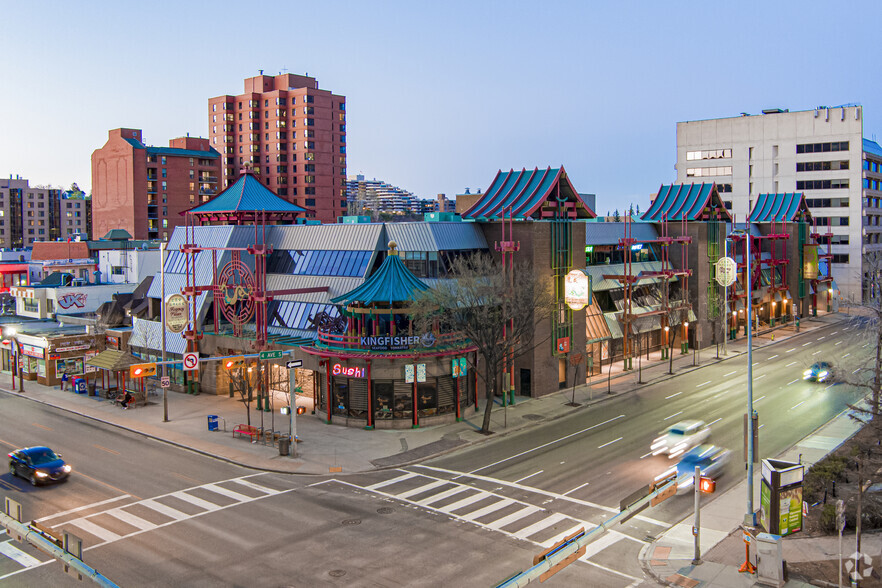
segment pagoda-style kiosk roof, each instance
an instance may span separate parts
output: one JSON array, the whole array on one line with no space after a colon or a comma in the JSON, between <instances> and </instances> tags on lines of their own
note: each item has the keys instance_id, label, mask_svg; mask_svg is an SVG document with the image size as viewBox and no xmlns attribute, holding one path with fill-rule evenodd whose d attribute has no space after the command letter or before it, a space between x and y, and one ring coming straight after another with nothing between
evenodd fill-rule
<instances>
[{"instance_id":1,"label":"pagoda-style kiosk roof","mask_svg":"<svg viewBox=\"0 0 882 588\"><path fill-rule=\"evenodd\" d=\"M239 179L208 202L183 212L182 214L191 215L204 224L215 222L238 225L257 223L287 223L294 222L296 218L307 216L308 210L282 199L265 186L251 172L244 172Z\"/></svg>"},{"instance_id":2,"label":"pagoda-style kiosk roof","mask_svg":"<svg viewBox=\"0 0 882 588\"><path fill-rule=\"evenodd\" d=\"M732 221L731 215L724 205L714 183L706 183L696 184L683 184L662 185L648 210L641 217L642 221L659 222L666 220L671 221L698 221L715 219Z\"/></svg>"},{"instance_id":3,"label":"pagoda-style kiosk roof","mask_svg":"<svg viewBox=\"0 0 882 588\"><path fill-rule=\"evenodd\" d=\"M421 292L427 290L428 286L411 272L400 259L395 242L389 242L390 252L378 270L361 285L353 290L330 301L335 304L346 304L349 310L357 307L376 309L385 304L389 309L396 303L409 303Z\"/></svg>"}]
</instances>

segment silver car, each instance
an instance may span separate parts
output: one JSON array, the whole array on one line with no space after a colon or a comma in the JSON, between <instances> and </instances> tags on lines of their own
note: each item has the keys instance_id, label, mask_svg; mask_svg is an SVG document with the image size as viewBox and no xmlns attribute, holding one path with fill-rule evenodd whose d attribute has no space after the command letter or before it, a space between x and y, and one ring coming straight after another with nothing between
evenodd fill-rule
<instances>
[{"instance_id":1,"label":"silver car","mask_svg":"<svg viewBox=\"0 0 882 588\"><path fill-rule=\"evenodd\" d=\"M703 420L685 420L672 425L663 431L659 437L655 439L651 446L651 451L653 455L667 454L672 459L681 455L693 448L705 442L709 437L710 429Z\"/></svg>"}]
</instances>

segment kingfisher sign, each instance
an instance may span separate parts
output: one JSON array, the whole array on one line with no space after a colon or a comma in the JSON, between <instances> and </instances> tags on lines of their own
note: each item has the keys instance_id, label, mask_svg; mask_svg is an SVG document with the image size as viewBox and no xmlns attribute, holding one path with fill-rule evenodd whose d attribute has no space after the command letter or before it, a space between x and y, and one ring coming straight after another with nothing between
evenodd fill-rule
<instances>
[{"instance_id":1,"label":"kingfisher sign","mask_svg":"<svg viewBox=\"0 0 882 588\"><path fill-rule=\"evenodd\" d=\"M360 340L361 347L373 350L405 350L414 347L420 346L424 348L430 348L434 346L436 342L435 334L428 332L418 336L363 336Z\"/></svg>"}]
</instances>

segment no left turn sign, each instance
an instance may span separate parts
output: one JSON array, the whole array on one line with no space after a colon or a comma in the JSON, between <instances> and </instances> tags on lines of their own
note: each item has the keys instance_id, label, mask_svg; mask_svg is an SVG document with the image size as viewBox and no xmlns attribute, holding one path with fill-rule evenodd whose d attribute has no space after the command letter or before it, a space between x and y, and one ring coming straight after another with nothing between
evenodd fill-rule
<instances>
[{"instance_id":1,"label":"no left turn sign","mask_svg":"<svg viewBox=\"0 0 882 588\"><path fill-rule=\"evenodd\" d=\"M198 364L198 353L185 353L183 359L183 369L187 371L193 370L197 368Z\"/></svg>"}]
</instances>

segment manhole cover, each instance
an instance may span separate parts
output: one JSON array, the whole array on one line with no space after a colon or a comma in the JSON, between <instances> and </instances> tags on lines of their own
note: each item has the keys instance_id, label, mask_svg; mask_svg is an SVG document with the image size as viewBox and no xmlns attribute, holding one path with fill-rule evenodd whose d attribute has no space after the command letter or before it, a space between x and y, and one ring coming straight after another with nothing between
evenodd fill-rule
<instances>
[{"instance_id":1,"label":"manhole cover","mask_svg":"<svg viewBox=\"0 0 882 588\"><path fill-rule=\"evenodd\" d=\"M394 512L394 509L389 507L382 507L378 509L377 508L377 513L380 514L390 514Z\"/></svg>"},{"instance_id":2,"label":"manhole cover","mask_svg":"<svg viewBox=\"0 0 882 588\"><path fill-rule=\"evenodd\" d=\"M541 415L531 414L526 414L521 417L525 420L534 421L544 420L546 418L545 417Z\"/></svg>"},{"instance_id":3,"label":"manhole cover","mask_svg":"<svg viewBox=\"0 0 882 588\"><path fill-rule=\"evenodd\" d=\"M347 519L342 521L343 526L344 525L357 525L361 524L361 520L359 519Z\"/></svg>"},{"instance_id":4,"label":"manhole cover","mask_svg":"<svg viewBox=\"0 0 882 588\"><path fill-rule=\"evenodd\" d=\"M337 578L338 577L342 577L346 575L346 571L345 570L341 570L337 569L339 570L332 570L328 572L329 576Z\"/></svg>"}]
</instances>

